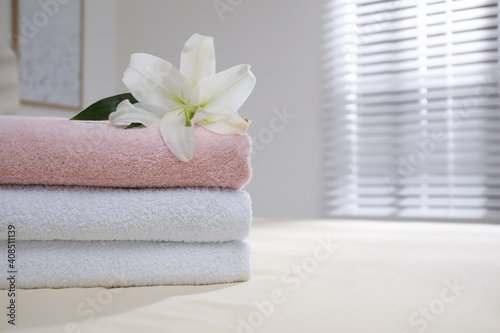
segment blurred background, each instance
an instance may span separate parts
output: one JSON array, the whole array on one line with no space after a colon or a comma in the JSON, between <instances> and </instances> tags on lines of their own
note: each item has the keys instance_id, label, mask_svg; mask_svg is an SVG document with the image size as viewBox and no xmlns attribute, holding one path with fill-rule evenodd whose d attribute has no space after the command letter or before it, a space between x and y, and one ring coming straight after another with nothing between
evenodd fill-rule
<instances>
[{"instance_id":1,"label":"blurred background","mask_svg":"<svg viewBox=\"0 0 500 333\"><path fill-rule=\"evenodd\" d=\"M242 63L249 63L258 80L254 91L239 113L253 122L248 131L254 142L253 177L247 188L252 197L255 216L273 218L362 218L454 220L500 222L500 122L498 94L499 57L498 48L498 1L480 0L375 1L371 0L296 1L232 0L84 0L83 77L83 107L103 98L127 90L120 80L132 53L141 52L153 54L178 66L180 53L185 42L194 32L215 37L217 72ZM72 117L75 111L21 104L20 115ZM0 0L0 34L8 42L12 27L12 1Z\"/></svg>"}]
</instances>

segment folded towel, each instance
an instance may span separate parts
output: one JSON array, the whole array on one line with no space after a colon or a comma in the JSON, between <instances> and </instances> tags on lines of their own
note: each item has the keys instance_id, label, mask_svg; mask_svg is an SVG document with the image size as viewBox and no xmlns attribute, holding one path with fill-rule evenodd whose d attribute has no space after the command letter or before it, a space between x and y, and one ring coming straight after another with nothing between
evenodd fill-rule
<instances>
[{"instance_id":1,"label":"folded towel","mask_svg":"<svg viewBox=\"0 0 500 333\"><path fill-rule=\"evenodd\" d=\"M16 241L16 287L24 289L39 288L100 287L122 287L159 285L210 284L246 281L251 277L250 250L248 243L238 241L219 243L182 243L160 242L102 241L80 242L76 241ZM0 289L6 289L9 285L9 280L3 277L0 281ZM6 241L1 241L0 247L6 253Z\"/></svg>"},{"instance_id":2,"label":"folded towel","mask_svg":"<svg viewBox=\"0 0 500 333\"><path fill-rule=\"evenodd\" d=\"M195 242L215 242L245 239L249 234L252 216L250 197L246 191L214 188L157 188L135 189L87 187L53 186L0 185L0 228L5 231L8 225L15 225L18 240L153 240ZM7 235L0 232L0 240L5 240Z\"/></svg>"},{"instance_id":3,"label":"folded towel","mask_svg":"<svg viewBox=\"0 0 500 333\"><path fill-rule=\"evenodd\" d=\"M251 175L250 159L251 141L248 135L222 135L211 132L199 126L195 128L196 149L193 159L187 163L178 160L170 151L161 137L159 127L123 129L110 126L104 122L93 122L71 121L59 118L0 116L0 184L25 184L74 185L116 187L221 187L240 189L248 182Z\"/></svg>"}]
</instances>

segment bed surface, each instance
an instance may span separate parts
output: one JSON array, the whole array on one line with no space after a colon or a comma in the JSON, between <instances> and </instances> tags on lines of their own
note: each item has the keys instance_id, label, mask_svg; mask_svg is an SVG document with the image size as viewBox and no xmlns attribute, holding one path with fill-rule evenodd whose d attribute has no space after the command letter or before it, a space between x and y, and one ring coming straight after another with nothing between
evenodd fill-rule
<instances>
[{"instance_id":1,"label":"bed surface","mask_svg":"<svg viewBox=\"0 0 500 333\"><path fill-rule=\"evenodd\" d=\"M441 332L445 333L500 332L500 226L488 225L394 222L376 222L264 220L255 220L251 234L253 277L249 282L233 284L204 286L184 286L102 289L19 290L17 296L16 332L149 332L246 332L329 332L384 333ZM10 330L4 313L0 322L0 331ZM0 304L4 310L7 303L7 292L1 291Z\"/></svg>"}]
</instances>

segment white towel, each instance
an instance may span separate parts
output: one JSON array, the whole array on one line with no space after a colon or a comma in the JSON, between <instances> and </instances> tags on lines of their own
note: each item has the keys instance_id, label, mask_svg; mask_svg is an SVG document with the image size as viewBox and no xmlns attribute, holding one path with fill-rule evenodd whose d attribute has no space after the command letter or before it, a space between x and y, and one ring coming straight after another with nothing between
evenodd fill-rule
<instances>
[{"instance_id":1,"label":"white towel","mask_svg":"<svg viewBox=\"0 0 500 333\"><path fill-rule=\"evenodd\" d=\"M245 239L249 234L252 216L250 196L244 191L213 188L152 188L137 189L81 187L1 185L0 190L0 226L3 231L9 225L14 225L17 231L16 236L17 240L149 240L199 242L218 242ZM6 240L6 233L0 233L0 240Z\"/></svg>"},{"instance_id":2,"label":"white towel","mask_svg":"<svg viewBox=\"0 0 500 333\"><path fill-rule=\"evenodd\" d=\"M42 288L97 287L122 287L139 286L228 283L248 280L251 276L250 255L250 246L245 242L237 241L218 243L189 243L126 241L16 241L15 279L16 287L21 289ZM7 289L10 281L3 277L0 281L0 288ZM2 252L7 253L6 241L1 241Z\"/></svg>"}]
</instances>

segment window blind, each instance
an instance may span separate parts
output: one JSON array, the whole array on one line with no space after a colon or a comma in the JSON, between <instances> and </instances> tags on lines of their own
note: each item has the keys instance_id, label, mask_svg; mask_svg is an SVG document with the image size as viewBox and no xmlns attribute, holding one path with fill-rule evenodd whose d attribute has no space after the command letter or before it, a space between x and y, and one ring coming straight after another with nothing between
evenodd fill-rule
<instances>
[{"instance_id":1,"label":"window blind","mask_svg":"<svg viewBox=\"0 0 500 333\"><path fill-rule=\"evenodd\" d=\"M405 0L385 1L363 0L331 0L325 2L323 29L323 70L325 141L325 191L327 216L355 216L395 218L469 219L500 220L500 144L499 57L499 2L495 0Z\"/></svg>"}]
</instances>

